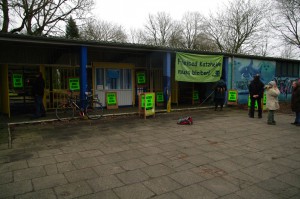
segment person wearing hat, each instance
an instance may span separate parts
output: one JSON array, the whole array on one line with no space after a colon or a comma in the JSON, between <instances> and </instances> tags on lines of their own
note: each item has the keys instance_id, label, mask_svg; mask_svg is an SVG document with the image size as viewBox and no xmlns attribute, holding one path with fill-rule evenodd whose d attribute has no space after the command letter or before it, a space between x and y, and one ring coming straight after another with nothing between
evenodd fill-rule
<instances>
[{"instance_id":1,"label":"person wearing hat","mask_svg":"<svg viewBox=\"0 0 300 199\"><path fill-rule=\"evenodd\" d=\"M266 92L266 107L268 110L268 118L267 123L270 125L276 125L276 123L274 119L274 115L275 111L279 109L279 106L278 97L280 93L279 88L278 90L277 85L275 81L271 81L265 86Z\"/></svg>"},{"instance_id":2,"label":"person wearing hat","mask_svg":"<svg viewBox=\"0 0 300 199\"><path fill-rule=\"evenodd\" d=\"M295 121L292 123L291 124L298 126L300 126L300 81L294 81L292 84L293 92L292 90L291 104L291 108L294 113L295 111L296 116Z\"/></svg>"},{"instance_id":3,"label":"person wearing hat","mask_svg":"<svg viewBox=\"0 0 300 199\"><path fill-rule=\"evenodd\" d=\"M254 118L255 104L256 101L258 105L258 118L262 118L262 106L261 101L263 97L264 93L264 85L261 81L260 79L260 75L258 74L254 76L254 78L249 85L249 91L251 102L250 110L249 112L249 116L250 118Z\"/></svg>"}]
</instances>

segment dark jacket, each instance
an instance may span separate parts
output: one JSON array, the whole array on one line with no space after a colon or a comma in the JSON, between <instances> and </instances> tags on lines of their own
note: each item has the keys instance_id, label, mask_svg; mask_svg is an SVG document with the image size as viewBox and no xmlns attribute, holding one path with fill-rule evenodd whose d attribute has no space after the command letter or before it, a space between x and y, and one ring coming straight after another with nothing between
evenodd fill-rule
<instances>
[{"instance_id":1,"label":"dark jacket","mask_svg":"<svg viewBox=\"0 0 300 199\"><path fill-rule=\"evenodd\" d=\"M250 96L252 99L253 95L259 95L258 99L259 98L262 98L264 93L264 84L260 81L259 77L255 77L251 82L249 85L249 90Z\"/></svg>"},{"instance_id":2,"label":"dark jacket","mask_svg":"<svg viewBox=\"0 0 300 199\"><path fill-rule=\"evenodd\" d=\"M33 88L33 95L36 96L36 95L38 96L42 96L44 95L44 91L45 83L43 77L40 75L35 79L34 84L32 90Z\"/></svg>"},{"instance_id":3,"label":"dark jacket","mask_svg":"<svg viewBox=\"0 0 300 199\"><path fill-rule=\"evenodd\" d=\"M222 80L218 81L218 82L215 88L215 99L225 99L225 96L227 89L226 83Z\"/></svg>"},{"instance_id":4,"label":"dark jacket","mask_svg":"<svg viewBox=\"0 0 300 199\"><path fill-rule=\"evenodd\" d=\"M296 87L294 88L293 89L291 101L291 107L293 112L300 112L300 84L298 81L296 84Z\"/></svg>"}]
</instances>

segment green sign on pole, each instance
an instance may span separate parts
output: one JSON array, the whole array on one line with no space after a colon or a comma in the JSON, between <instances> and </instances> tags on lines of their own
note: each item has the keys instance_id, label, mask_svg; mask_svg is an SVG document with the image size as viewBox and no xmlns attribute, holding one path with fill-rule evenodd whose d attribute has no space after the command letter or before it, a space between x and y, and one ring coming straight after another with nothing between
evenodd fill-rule
<instances>
[{"instance_id":1,"label":"green sign on pole","mask_svg":"<svg viewBox=\"0 0 300 199\"><path fill-rule=\"evenodd\" d=\"M117 100L116 93L114 92L110 93L108 93L106 94L107 100L107 104L108 106L115 105L117 104Z\"/></svg>"},{"instance_id":2,"label":"green sign on pole","mask_svg":"<svg viewBox=\"0 0 300 199\"><path fill-rule=\"evenodd\" d=\"M157 92L156 95L156 99L158 103L160 103L164 102L164 99L163 92Z\"/></svg>"},{"instance_id":3,"label":"green sign on pole","mask_svg":"<svg viewBox=\"0 0 300 199\"><path fill-rule=\"evenodd\" d=\"M145 72L138 72L137 75L137 84L140 85L147 83L146 82Z\"/></svg>"},{"instance_id":4,"label":"green sign on pole","mask_svg":"<svg viewBox=\"0 0 300 199\"><path fill-rule=\"evenodd\" d=\"M228 92L228 101L231 102L236 102L237 100L237 91L232 91L232 90Z\"/></svg>"},{"instance_id":5,"label":"green sign on pole","mask_svg":"<svg viewBox=\"0 0 300 199\"><path fill-rule=\"evenodd\" d=\"M72 90L80 90L80 83L79 78L69 78L69 89Z\"/></svg>"},{"instance_id":6,"label":"green sign on pole","mask_svg":"<svg viewBox=\"0 0 300 199\"><path fill-rule=\"evenodd\" d=\"M14 88L22 88L23 86L23 78L22 74L13 74L13 84Z\"/></svg>"}]
</instances>

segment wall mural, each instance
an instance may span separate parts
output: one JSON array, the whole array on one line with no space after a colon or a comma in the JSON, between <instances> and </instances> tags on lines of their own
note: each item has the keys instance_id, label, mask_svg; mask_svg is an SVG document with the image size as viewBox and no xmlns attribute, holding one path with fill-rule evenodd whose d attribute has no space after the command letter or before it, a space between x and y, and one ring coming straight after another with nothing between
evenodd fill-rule
<instances>
[{"instance_id":1,"label":"wall mural","mask_svg":"<svg viewBox=\"0 0 300 199\"><path fill-rule=\"evenodd\" d=\"M232 80L232 85L233 89L237 89L238 90L239 98L239 103L242 104L247 103L248 97L249 92L248 87L249 84L253 78L254 75L259 74L260 74L261 80L264 84L268 83L269 81L274 80L275 76L276 62L274 61L266 61L251 59L238 58L234 58L234 64L233 62L234 69L234 73L233 71L234 76Z\"/></svg>"},{"instance_id":2,"label":"wall mural","mask_svg":"<svg viewBox=\"0 0 300 199\"><path fill-rule=\"evenodd\" d=\"M275 77L274 80L277 84L281 94L279 97L280 100L286 100L290 99L290 95L292 92L292 82L295 81L299 81L300 79L300 78L284 77Z\"/></svg>"}]
</instances>

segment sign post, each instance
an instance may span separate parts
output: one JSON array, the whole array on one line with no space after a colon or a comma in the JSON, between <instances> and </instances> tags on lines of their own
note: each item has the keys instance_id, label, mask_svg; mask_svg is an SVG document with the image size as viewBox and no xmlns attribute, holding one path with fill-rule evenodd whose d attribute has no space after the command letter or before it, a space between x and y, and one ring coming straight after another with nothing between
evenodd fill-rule
<instances>
[{"instance_id":1,"label":"sign post","mask_svg":"<svg viewBox=\"0 0 300 199\"><path fill-rule=\"evenodd\" d=\"M155 116L155 93L143 93L139 95L139 116L143 115L144 117L145 120L147 116L149 116L153 115L154 118Z\"/></svg>"}]
</instances>

